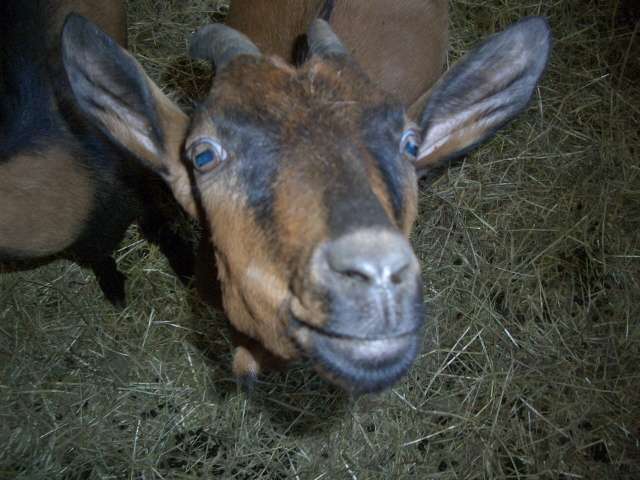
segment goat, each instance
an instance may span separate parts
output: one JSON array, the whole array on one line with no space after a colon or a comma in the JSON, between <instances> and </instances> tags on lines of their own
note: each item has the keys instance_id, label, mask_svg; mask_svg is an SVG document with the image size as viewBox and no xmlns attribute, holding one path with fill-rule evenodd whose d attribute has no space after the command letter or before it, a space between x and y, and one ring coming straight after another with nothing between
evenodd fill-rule
<instances>
[{"instance_id":1,"label":"goat","mask_svg":"<svg viewBox=\"0 0 640 480\"><path fill-rule=\"evenodd\" d=\"M458 62L434 86L427 105L414 123L399 100L372 83L324 19L313 20L308 35L310 59L298 69L278 57L265 56L244 34L220 23L203 27L192 38L190 55L211 61L218 70L209 95L189 119L146 75L136 60L86 19L72 15L65 24L63 35L63 59L77 103L94 124L165 179L180 204L208 227L222 288L224 308L233 327L250 340L235 347L233 373L250 384L270 357L290 361L306 355L324 377L354 393L376 392L390 386L407 372L420 349L422 327L425 317L419 264L407 239L417 214L418 177L465 153L488 138L526 106L547 63L552 38L546 21L538 17L526 18L491 37Z\"/></svg>"},{"instance_id":2,"label":"goat","mask_svg":"<svg viewBox=\"0 0 640 480\"><path fill-rule=\"evenodd\" d=\"M233 0L225 24L240 31L250 38L261 50L298 63L304 58L304 41L307 28L318 15L329 21L338 36L368 77L377 83L379 87L395 96L406 105L414 104L441 76L446 55L448 35L448 0L442 0L349 0Z\"/></svg>"},{"instance_id":3,"label":"goat","mask_svg":"<svg viewBox=\"0 0 640 480\"><path fill-rule=\"evenodd\" d=\"M190 244L172 231L171 225L179 211L179 207L160 178L146 168L126 158L128 154L118 146L111 143L104 134L84 120L73 99L60 56L60 38L63 22L69 12L80 11L92 17L122 45L126 45L126 10L124 1L77 0L73 1L11 0L2 2L0 8L3 30L0 34L2 80L0 95L0 272L32 268L59 258L69 259L92 269L106 298L116 306L125 304L125 277L117 268L112 252L122 240L129 225L135 221L146 238L156 243L184 282L192 275L193 255Z\"/></svg>"}]
</instances>

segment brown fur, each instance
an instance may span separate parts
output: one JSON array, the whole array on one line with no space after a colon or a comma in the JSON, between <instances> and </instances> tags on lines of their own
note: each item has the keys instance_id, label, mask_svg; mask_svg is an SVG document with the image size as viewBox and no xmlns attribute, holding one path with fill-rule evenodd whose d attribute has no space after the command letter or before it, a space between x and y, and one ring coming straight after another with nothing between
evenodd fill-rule
<instances>
[{"instance_id":1,"label":"brown fur","mask_svg":"<svg viewBox=\"0 0 640 480\"><path fill-rule=\"evenodd\" d=\"M273 353L284 358L293 358L295 351L287 340L282 325L273 321L278 317L281 300L286 293L286 285L279 280L276 266L270 264L269 257L263 254L265 239L251 215L247 215L246 199L238 193L241 189L236 178L229 176L226 182L218 182L214 185L206 185L206 181L200 185L202 210L204 219L211 226L212 242L216 247L216 258L218 278L199 278L199 291L207 299L217 287L214 283L220 280L223 288L223 304L236 329L251 338L259 338L267 343ZM216 136L217 132L204 111L202 116L195 116L188 142L204 137ZM255 365L261 355L256 354L257 360L249 355L250 344L237 350L238 359L234 361L234 369L238 375L243 371L247 374L260 369ZM221 93L227 103L242 105L243 99L234 91ZM268 88L278 79L266 77L256 79ZM193 205L193 201L186 200L186 209ZM180 169L175 163L176 171Z\"/></svg>"},{"instance_id":2,"label":"brown fur","mask_svg":"<svg viewBox=\"0 0 640 480\"><path fill-rule=\"evenodd\" d=\"M229 196L226 191L210 189L203 193L203 205L214 231L211 241L216 247L216 259L219 278L223 288L223 302L225 310L237 330L251 338L258 339L274 354L285 359L295 358L297 353L285 334L286 331L281 312L282 303L287 298L288 290L286 279L282 277L280 268L271 261L265 247L268 242L250 215L246 215L246 208L243 198ZM224 204L218 204L218 195L227 196L229 200ZM214 228L224 224L225 228ZM208 278L208 282L219 280Z\"/></svg>"},{"instance_id":3,"label":"brown fur","mask_svg":"<svg viewBox=\"0 0 640 480\"><path fill-rule=\"evenodd\" d=\"M352 138L360 136L359 113L364 108L383 103L389 98L357 70L315 60L297 71L277 60L255 65L240 65L223 72L217 80L214 96L205 103L206 109L196 115L186 142L187 146L202 137L215 138L220 136L210 119L211 113L233 109L246 110L251 116L258 105L275 118L282 133L282 154L273 208L278 248L274 255L274 238L258 224L250 213L238 177L229 169L213 172L209 182L206 175L196 181L206 219L212 232L211 242L216 246L218 275L223 288L224 307L235 329L260 342L269 352L283 359L294 359L300 354L286 333L289 303L307 323L321 327L326 321L323 305L312 295L307 295L307 264L312 248L330 237L327 227L325 200L321 197L327 183L344 182L344 178L326 178L333 170L319 170L312 166L322 158L304 158L322 145L332 151L331 136L322 138L335 125L340 125L340 134ZM404 191L406 198L405 214L398 224L394 219L388 190L363 144L360 153L366 160L358 180L368 184L392 224L408 233L415 218L417 193L412 166L407 162L408 181ZM250 375L260 370L263 354L249 344L238 348L234 362L234 372L239 375ZM313 150L303 143L297 148L301 128L312 134ZM208 285L198 288L214 291L213 279L208 279ZM291 295L291 286L302 296L298 300Z\"/></svg>"},{"instance_id":4,"label":"brown fur","mask_svg":"<svg viewBox=\"0 0 640 480\"><path fill-rule=\"evenodd\" d=\"M64 250L74 242L89 217L92 208L94 184L90 174L77 159L82 153L70 139L68 145L53 145L35 154L25 153L17 155L8 162L0 164L0 198L9 199L0 211L0 249L17 252L26 257L37 257L51 255ZM75 12L89 17L122 45L126 47L126 3L122 0L61 0L51 3L51 16L48 28L48 45L52 46L50 61L54 70L59 70L59 38L63 23L69 13Z\"/></svg>"},{"instance_id":5,"label":"brown fur","mask_svg":"<svg viewBox=\"0 0 640 480\"><path fill-rule=\"evenodd\" d=\"M430 88L441 75L447 49L448 31L448 2L444 0L400 0L391 2L387 0L336 0L336 6L331 19L331 24L340 38L366 73L380 85L382 89L397 96L407 105L411 104ZM285 58L290 58L295 40L306 32L309 25L320 9L325 0L233 0L226 23L248 35L264 52L277 54Z\"/></svg>"},{"instance_id":6,"label":"brown fur","mask_svg":"<svg viewBox=\"0 0 640 480\"><path fill-rule=\"evenodd\" d=\"M18 93L18 101L7 121L26 118L24 137L16 136L15 144L3 156L0 165L0 256L2 270L32 268L59 258L69 259L93 270L106 297L117 306L125 302L124 277L117 269L112 253L133 221L137 222L144 237L159 246L182 281L186 282L192 273L193 261L190 246L172 230L170 223L180 210L159 177L138 165L126 163L125 155L83 117L73 96L62 61L60 32L66 19L71 12L85 14L125 46L126 42L126 2L120 1L68 0L44 0L24 5L8 5L7 14L30 20L39 27L32 36L33 48L24 56L9 57L6 67L12 76L30 75L25 83L34 90L24 92L13 85L16 79L5 84ZM167 104L156 106L163 119L168 117L175 126L166 136L166 149L178 156L188 120L169 100ZM8 41L32 40L30 31L8 30ZM32 110L42 107L46 121L34 124ZM29 101L32 95L42 95L51 105L37 105ZM130 134L129 125L122 129Z\"/></svg>"},{"instance_id":7,"label":"brown fur","mask_svg":"<svg viewBox=\"0 0 640 480\"><path fill-rule=\"evenodd\" d=\"M58 147L52 147L44 154L18 155L9 162L0 163L0 198L8 199L0 210L0 250L18 252L27 257L47 256L63 250L71 245L83 227L92 209L93 195L92 181L90 175L74 157L73 153Z\"/></svg>"}]
</instances>

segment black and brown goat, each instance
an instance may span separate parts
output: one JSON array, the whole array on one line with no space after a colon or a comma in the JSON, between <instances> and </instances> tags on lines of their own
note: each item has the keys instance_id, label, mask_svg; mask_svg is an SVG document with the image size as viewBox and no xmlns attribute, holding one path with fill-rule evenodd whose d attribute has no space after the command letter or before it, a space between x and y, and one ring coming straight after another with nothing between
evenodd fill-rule
<instances>
[{"instance_id":1,"label":"black and brown goat","mask_svg":"<svg viewBox=\"0 0 640 480\"><path fill-rule=\"evenodd\" d=\"M67 21L63 36L63 59L80 107L100 128L164 178L183 207L210 228L227 316L235 328L255 341L236 347L233 370L241 377L256 377L267 354L289 361L305 354L324 376L354 392L372 392L388 387L408 370L421 346L421 327L425 319L419 265L407 239L416 215L417 177L482 143L526 106L546 64L550 46L550 31L544 19L528 18L491 37L446 73L435 87L416 124L408 118L401 103L371 82L324 20L313 21L308 36L310 59L298 69L276 57L264 56L246 36L222 24L203 27L192 40L191 54L215 63L217 74L209 96L189 120L147 77L135 59L88 21L74 15Z\"/></svg>"},{"instance_id":2,"label":"black and brown goat","mask_svg":"<svg viewBox=\"0 0 640 480\"><path fill-rule=\"evenodd\" d=\"M58 258L67 258L92 269L106 297L114 304L122 305L125 300L124 275L118 271L112 254L132 222L137 221L144 236L157 244L168 257L174 269L184 281L191 275L193 259L190 245L173 232L171 227L180 209L161 179L144 167L126 158L128 154L120 147L111 143L104 134L84 120L73 99L60 57L60 38L63 22L68 12L81 12L93 18L122 45L126 44L125 2L121 1L78 0L74 1L7 0L0 7L2 57L1 61L0 134L0 271L30 268Z\"/></svg>"}]
</instances>

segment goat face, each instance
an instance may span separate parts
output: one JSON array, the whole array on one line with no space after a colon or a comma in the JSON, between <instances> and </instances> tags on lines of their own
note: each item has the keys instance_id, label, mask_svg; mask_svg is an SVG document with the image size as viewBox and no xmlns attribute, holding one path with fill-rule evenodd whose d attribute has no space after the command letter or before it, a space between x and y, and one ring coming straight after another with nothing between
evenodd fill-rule
<instances>
[{"instance_id":1,"label":"goat face","mask_svg":"<svg viewBox=\"0 0 640 480\"><path fill-rule=\"evenodd\" d=\"M419 265L406 238L416 215L416 173L408 156L416 141L411 123L405 118L403 107L372 85L352 64L316 58L298 71L269 58L247 56L235 60L217 75L210 97L195 114L185 145L202 209L215 247L225 309L234 327L260 342L271 352L286 359L295 357L299 349L317 362L319 368L340 383L361 390L377 390L391 383L406 371L418 351L420 325L423 321Z\"/></svg>"},{"instance_id":2,"label":"goat face","mask_svg":"<svg viewBox=\"0 0 640 480\"><path fill-rule=\"evenodd\" d=\"M387 387L407 371L418 351L423 314L418 263L406 239L416 215L417 177L466 152L490 136L526 105L547 61L551 35L544 19L529 18L490 38L450 70L435 86L417 125L410 122L400 104L374 86L354 62L326 22L316 19L309 32L310 61L298 70L279 60L266 57L243 34L219 24L202 28L193 38L191 54L214 62L218 73L209 96L190 121L148 78L134 59L89 23L76 16L68 20L63 37L65 65L78 103L95 124L164 178L183 207L207 226L215 250L225 309L233 326L280 358L291 360L304 352L326 377L350 390L365 393ZM233 366L238 375L254 376L262 363L257 352L238 347Z\"/></svg>"}]
</instances>

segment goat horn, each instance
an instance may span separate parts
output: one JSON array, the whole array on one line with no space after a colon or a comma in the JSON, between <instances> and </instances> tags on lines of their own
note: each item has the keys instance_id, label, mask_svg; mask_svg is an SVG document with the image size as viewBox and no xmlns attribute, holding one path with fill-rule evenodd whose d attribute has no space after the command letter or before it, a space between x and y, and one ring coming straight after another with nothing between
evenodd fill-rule
<instances>
[{"instance_id":1,"label":"goat horn","mask_svg":"<svg viewBox=\"0 0 640 480\"><path fill-rule=\"evenodd\" d=\"M322 58L333 57L343 57L348 55L348 51L333 31L328 22L322 19L315 19L309 28L308 37L309 50L312 55L317 55Z\"/></svg>"},{"instance_id":2,"label":"goat horn","mask_svg":"<svg viewBox=\"0 0 640 480\"><path fill-rule=\"evenodd\" d=\"M227 26L220 24L211 24L201 28L191 37L189 53L192 58L208 60L213 63L218 71L222 70L226 65L237 57L243 55L247 55L257 57L261 56L259 49L243 34Z\"/></svg>"}]
</instances>

